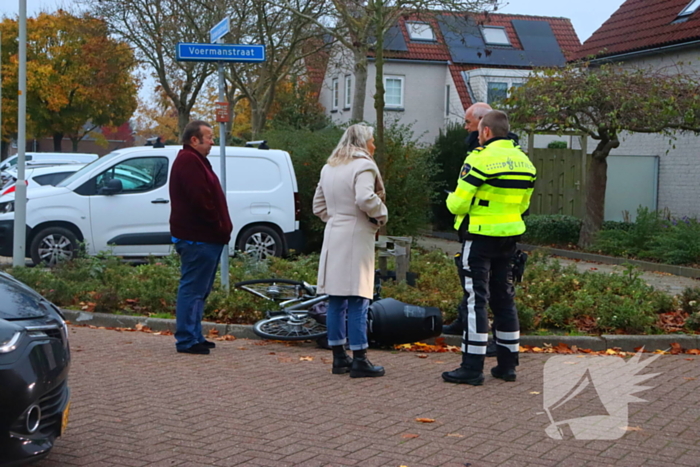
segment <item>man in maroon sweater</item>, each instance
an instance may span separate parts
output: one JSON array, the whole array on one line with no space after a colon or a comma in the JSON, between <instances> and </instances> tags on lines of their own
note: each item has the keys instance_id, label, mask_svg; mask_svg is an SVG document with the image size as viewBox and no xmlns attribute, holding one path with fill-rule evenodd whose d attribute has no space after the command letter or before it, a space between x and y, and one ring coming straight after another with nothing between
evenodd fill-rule
<instances>
[{"instance_id":1,"label":"man in maroon sweater","mask_svg":"<svg viewBox=\"0 0 700 467\"><path fill-rule=\"evenodd\" d=\"M224 246L229 243L232 230L232 224L227 205L226 197L207 157L213 145L213 134L211 126L203 121L192 121L185 127L182 140L184 145L173 164L169 188L171 203L170 227L173 242L181 260L181 276L176 303L176 348L179 353L208 354L216 345L203 337L201 325L205 301L212 288L217 268Z\"/></svg>"}]
</instances>

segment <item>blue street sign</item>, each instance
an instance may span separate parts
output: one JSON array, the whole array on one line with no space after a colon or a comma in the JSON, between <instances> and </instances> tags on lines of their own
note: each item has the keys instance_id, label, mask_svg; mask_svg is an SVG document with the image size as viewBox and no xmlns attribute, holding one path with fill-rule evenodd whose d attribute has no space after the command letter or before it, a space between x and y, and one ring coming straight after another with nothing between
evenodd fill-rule
<instances>
[{"instance_id":1,"label":"blue street sign","mask_svg":"<svg viewBox=\"0 0 700 467\"><path fill-rule=\"evenodd\" d=\"M230 32L230 21L228 17L226 17L212 28L210 31L210 43L216 43L226 35Z\"/></svg>"},{"instance_id":2,"label":"blue street sign","mask_svg":"<svg viewBox=\"0 0 700 467\"><path fill-rule=\"evenodd\" d=\"M262 62L266 61L265 45L259 45L206 44L199 43L177 43L176 56L178 61L216 62L220 61L229 62Z\"/></svg>"}]
</instances>

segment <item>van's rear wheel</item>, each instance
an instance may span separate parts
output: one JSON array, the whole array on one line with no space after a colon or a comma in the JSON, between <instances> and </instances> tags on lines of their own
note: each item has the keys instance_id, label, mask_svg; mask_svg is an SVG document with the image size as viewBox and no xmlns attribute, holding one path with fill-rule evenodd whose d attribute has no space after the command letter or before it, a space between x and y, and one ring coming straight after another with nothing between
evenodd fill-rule
<instances>
[{"instance_id":1,"label":"van's rear wheel","mask_svg":"<svg viewBox=\"0 0 700 467\"><path fill-rule=\"evenodd\" d=\"M283 252L283 243L281 237L273 228L266 226L253 226L245 229L239 238L238 249L258 259L264 259L271 256L282 256Z\"/></svg>"},{"instance_id":2,"label":"van's rear wheel","mask_svg":"<svg viewBox=\"0 0 700 467\"><path fill-rule=\"evenodd\" d=\"M49 227L42 230L34 236L30 246L30 253L32 260L35 265L43 265L54 266L60 262L67 261L73 258L77 252L79 246L77 237L71 230L61 227Z\"/></svg>"}]
</instances>

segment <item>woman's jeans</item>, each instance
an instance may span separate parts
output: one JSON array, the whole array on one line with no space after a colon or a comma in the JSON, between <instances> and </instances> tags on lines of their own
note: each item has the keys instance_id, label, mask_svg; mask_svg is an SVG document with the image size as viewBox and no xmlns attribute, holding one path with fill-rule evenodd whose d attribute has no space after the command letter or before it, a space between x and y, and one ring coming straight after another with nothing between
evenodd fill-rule
<instances>
[{"instance_id":1,"label":"woman's jeans","mask_svg":"<svg viewBox=\"0 0 700 467\"><path fill-rule=\"evenodd\" d=\"M346 335L346 314L347 316L347 332L350 344L349 350L360 350L368 348L367 329L367 315L369 303L369 299L356 296L330 296L327 312L326 323L328 331L328 345L333 346L343 345L347 342Z\"/></svg>"},{"instance_id":2,"label":"woman's jeans","mask_svg":"<svg viewBox=\"0 0 700 467\"><path fill-rule=\"evenodd\" d=\"M217 269L224 245L207 243L192 243L182 240L175 243L175 248L180 257L181 263L181 275L176 304L176 348L181 351L194 345L205 341L202 331L201 322L203 317L204 303L212 289Z\"/></svg>"}]
</instances>

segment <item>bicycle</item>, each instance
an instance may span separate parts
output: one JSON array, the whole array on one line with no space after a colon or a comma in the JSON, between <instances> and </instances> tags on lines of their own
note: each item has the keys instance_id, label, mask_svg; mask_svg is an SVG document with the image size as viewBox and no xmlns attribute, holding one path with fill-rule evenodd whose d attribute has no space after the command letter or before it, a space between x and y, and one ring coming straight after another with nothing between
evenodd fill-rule
<instances>
[{"instance_id":1,"label":"bicycle","mask_svg":"<svg viewBox=\"0 0 700 467\"><path fill-rule=\"evenodd\" d=\"M328 300L328 295L318 295L316 286L304 282L285 279L259 279L239 282L234 284L234 287L275 303L279 309L267 311L266 318L255 323L253 329L256 335L265 339L287 341L317 340L327 335L327 327L310 314L310 309L315 305Z\"/></svg>"}]
</instances>

